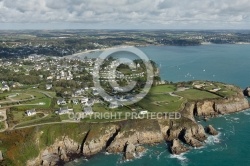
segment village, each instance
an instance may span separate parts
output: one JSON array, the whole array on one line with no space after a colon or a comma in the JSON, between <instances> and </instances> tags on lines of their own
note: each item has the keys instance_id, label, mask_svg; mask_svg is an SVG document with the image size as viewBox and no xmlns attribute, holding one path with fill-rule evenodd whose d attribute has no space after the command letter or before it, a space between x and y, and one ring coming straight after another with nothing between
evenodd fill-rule
<instances>
[{"instance_id":1,"label":"village","mask_svg":"<svg viewBox=\"0 0 250 166\"><path fill-rule=\"evenodd\" d=\"M105 65L101 66L100 72L96 71L94 64L98 59L85 58L83 59L70 59L59 57L49 57L38 55L31 55L25 58L10 60L0 59L0 108L9 110L7 111L9 126L15 127L21 124L20 126L31 124L34 124L41 119L46 120L47 118L49 122L58 121L58 115L60 120L69 120L66 116L70 113L82 112L87 115L91 115L95 112L107 112L111 111L124 110L124 112L134 110L134 108L126 107L122 107L115 101L120 98L124 101L131 100L132 96L141 91L138 87L131 91L122 94L119 87L110 87L109 82L114 82L116 81L122 84L123 86L132 81L140 80L146 77L142 62L137 62L134 68L130 70L129 64L119 67L119 62L115 60L104 60ZM93 76L98 74L100 75L100 81L103 87L111 95L108 97L101 97L99 94L98 87L94 87ZM141 107L139 111L144 111ZM73 119L77 121L81 119Z\"/></svg>"}]
</instances>

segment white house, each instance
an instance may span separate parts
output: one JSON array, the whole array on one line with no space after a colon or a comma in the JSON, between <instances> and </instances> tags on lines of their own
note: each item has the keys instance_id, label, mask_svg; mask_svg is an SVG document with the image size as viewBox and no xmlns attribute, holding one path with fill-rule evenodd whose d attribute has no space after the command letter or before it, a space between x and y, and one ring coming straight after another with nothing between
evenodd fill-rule
<instances>
[{"instance_id":1,"label":"white house","mask_svg":"<svg viewBox=\"0 0 250 166\"><path fill-rule=\"evenodd\" d=\"M57 102L58 105L66 105L66 101L63 99L58 99Z\"/></svg>"},{"instance_id":2,"label":"white house","mask_svg":"<svg viewBox=\"0 0 250 166\"><path fill-rule=\"evenodd\" d=\"M144 115L148 113L148 111L144 110L145 111L140 111L139 114Z\"/></svg>"},{"instance_id":3,"label":"white house","mask_svg":"<svg viewBox=\"0 0 250 166\"><path fill-rule=\"evenodd\" d=\"M10 89L8 85L6 84L2 87L2 91L9 91Z\"/></svg>"},{"instance_id":4,"label":"white house","mask_svg":"<svg viewBox=\"0 0 250 166\"><path fill-rule=\"evenodd\" d=\"M78 99L73 99L73 104L77 105L79 103Z\"/></svg>"},{"instance_id":5,"label":"white house","mask_svg":"<svg viewBox=\"0 0 250 166\"><path fill-rule=\"evenodd\" d=\"M35 109L31 109L33 110L29 110L25 111L25 113L27 116L31 116L36 115L36 113Z\"/></svg>"},{"instance_id":6,"label":"white house","mask_svg":"<svg viewBox=\"0 0 250 166\"><path fill-rule=\"evenodd\" d=\"M46 84L46 90L48 90L52 89L53 85L52 87L52 84Z\"/></svg>"},{"instance_id":7,"label":"white house","mask_svg":"<svg viewBox=\"0 0 250 166\"><path fill-rule=\"evenodd\" d=\"M88 102L88 97L83 97L81 100L81 104L84 104Z\"/></svg>"},{"instance_id":8,"label":"white house","mask_svg":"<svg viewBox=\"0 0 250 166\"><path fill-rule=\"evenodd\" d=\"M57 111L55 113L59 115L62 115L67 114L71 111L73 111L73 109L70 109L67 107L63 108L61 108Z\"/></svg>"}]
</instances>

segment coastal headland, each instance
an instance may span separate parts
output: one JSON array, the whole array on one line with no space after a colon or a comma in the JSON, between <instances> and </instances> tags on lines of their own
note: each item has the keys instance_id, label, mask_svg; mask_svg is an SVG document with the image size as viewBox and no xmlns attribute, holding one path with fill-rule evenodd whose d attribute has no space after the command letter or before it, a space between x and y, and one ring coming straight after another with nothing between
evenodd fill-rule
<instances>
[{"instance_id":1,"label":"coastal headland","mask_svg":"<svg viewBox=\"0 0 250 166\"><path fill-rule=\"evenodd\" d=\"M199 147L204 145L204 142L209 134L215 135L217 130L210 126L203 126L196 121L197 118L205 120L216 116L241 111L249 108L249 102L244 96L241 89L235 86L221 83L204 81L194 81L189 83L183 82L174 84L174 91L166 88L171 85L158 85L152 88L151 92L142 100L137 104L142 107L146 107L149 112L154 112L165 110L169 112L174 111L178 111L182 116L178 119L161 118L157 119L122 119L114 121L84 121L68 123L48 124L34 126L11 130L0 133L0 138L1 152L3 159L1 165L54 165L63 164L79 157L89 157L103 151L111 153L122 153L125 159L132 159L145 151L144 144L154 144L162 142L166 142L169 146L168 150L175 154L179 154L186 151L192 147Z\"/></svg>"}]
</instances>

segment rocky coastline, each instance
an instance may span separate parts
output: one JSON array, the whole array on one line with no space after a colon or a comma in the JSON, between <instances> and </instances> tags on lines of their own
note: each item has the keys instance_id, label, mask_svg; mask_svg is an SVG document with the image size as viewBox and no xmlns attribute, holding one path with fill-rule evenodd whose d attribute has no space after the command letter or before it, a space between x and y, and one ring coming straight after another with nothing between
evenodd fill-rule
<instances>
[{"instance_id":1,"label":"rocky coastline","mask_svg":"<svg viewBox=\"0 0 250 166\"><path fill-rule=\"evenodd\" d=\"M68 156L74 155L89 157L102 151L106 151L110 153L122 153L125 160L131 160L145 151L144 144L153 144L166 141L170 145L169 149L172 154L179 154L189 150L189 146L194 147L198 147L203 146L204 142L207 138L207 134L214 135L219 133L210 125L205 128L195 121L195 116L200 117L213 117L218 115L236 112L250 108L247 98L246 100L242 94L228 99L212 100L208 100L193 102L188 102L185 107L181 112L182 117L178 120L161 119L155 120L144 119L138 120L129 120L117 123L111 123L105 126L85 131L85 137L83 138L83 142L79 143L68 137L64 137L55 141L54 144L46 148L40 152L39 156L34 159L29 160L27 163L28 166L41 165L55 165L61 162L67 162L73 159Z\"/></svg>"},{"instance_id":2,"label":"rocky coastline","mask_svg":"<svg viewBox=\"0 0 250 166\"><path fill-rule=\"evenodd\" d=\"M248 97L250 97L250 87L248 87L243 90L243 94Z\"/></svg>"}]
</instances>

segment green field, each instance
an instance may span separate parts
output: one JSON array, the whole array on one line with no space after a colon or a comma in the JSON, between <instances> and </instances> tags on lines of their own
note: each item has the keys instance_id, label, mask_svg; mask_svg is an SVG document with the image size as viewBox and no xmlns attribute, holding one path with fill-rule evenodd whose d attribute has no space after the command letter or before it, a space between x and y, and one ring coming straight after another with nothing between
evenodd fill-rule
<instances>
[{"instance_id":1,"label":"green field","mask_svg":"<svg viewBox=\"0 0 250 166\"><path fill-rule=\"evenodd\" d=\"M144 109L145 109L151 112L163 112L178 111L181 107L184 100L180 99L179 97L175 97L168 94L153 94L149 93L147 96L137 103L135 104L137 105Z\"/></svg>"},{"instance_id":2,"label":"green field","mask_svg":"<svg viewBox=\"0 0 250 166\"><path fill-rule=\"evenodd\" d=\"M175 92L175 94L181 96L190 101L197 100L212 99L220 98L220 96L216 95L215 94L204 91L193 89L188 89L188 90L177 92Z\"/></svg>"},{"instance_id":3,"label":"green field","mask_svg":"<svg viewBox=\"0 0 250 166\"><path fill-rule=\"evenodd\" d=\"M40 99L36 99L31 101L23 102L22 101L22 105L18 106L16 106L17 108L22 109L31 109L35 108L40 109L46 109L50 107L52 99L48 98L42 98ZM44 104L39 104L39 103L43 103Z\"/></svg>"},{"instance_id":4,"label":"green field","mask_svg":"<svg viewBox=\"0 0 250 166\"><path fill-rule=\"evenodd\" d=\"M52 100L53 99L42 93L44 93L48 94L52 97L55 97L55 93L53 92L42 91L38 91L26 89L22 90L16 90L10 93L10 92L0 94L0 98L11 96L14 96L10 98L13 99L11 100L8 98L0 100L1 101L8 101L8 104L4 104L10 106L12 105L20 109L30 109L35 108L42 109L46 109L50 108ZM28 99L32 99L30 100L26 101L22 101L22 100L26 100ZM21 105L19 106L15 106L19 104ZM34 99L33 100L32 97L33 95ZM19 100L21 101L18 101Z\"/></svg>"},{"instance_id":5,"label":"green field","mask_svg":"<svg viewBox=\"0 0 250 166\"><path fill-rule=\"evenodd\" d=\"M95 112L108 112L107 107L106 109L107 105L106 107L105 105L100 103L96 103L95 105L94 103L93 110Z\"/></svg>"},{"instance_id":6,"label":"green field","mask_svg":"<svg viewBox=\"0 0 250 166\"><path fill-rule=\"evenodd\" d=\"M174 92L176 90L176 86L174 85L157 85L159 86L155 86L150 89L150 93L154 94L157 93L163 93Z\"/></svg>"}]
</instances>

